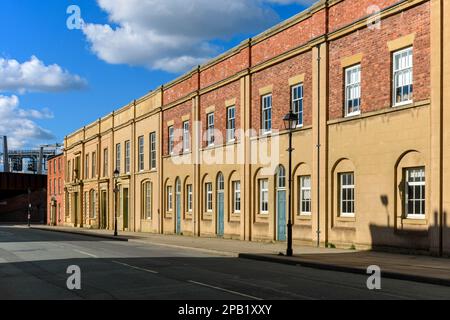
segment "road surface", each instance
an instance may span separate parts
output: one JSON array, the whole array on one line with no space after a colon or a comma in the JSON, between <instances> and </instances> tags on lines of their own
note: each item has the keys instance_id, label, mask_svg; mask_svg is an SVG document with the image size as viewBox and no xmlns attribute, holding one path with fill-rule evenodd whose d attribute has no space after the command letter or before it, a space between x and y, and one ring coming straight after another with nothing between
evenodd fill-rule
<instances>
[{"instance_id":1,"label":"road surface","mask_svg":"<svg viewBox=\"0 0 450 320\"><path fill-rule=\"evenodd\" d=\"M286 299L290 300L333 299L450 299L450 287L439 286L387 279L382 279L382 290L372 292L366 288L367 276L328 271L226 257L202 252L152 245L111 241L84 236L5 226L0 226L0 299L144 299L195 300L267 300ZM81 271L81 290L68 290L67 285L67 270L69 266L78 266Z\"/></svg>"}]
</instances>

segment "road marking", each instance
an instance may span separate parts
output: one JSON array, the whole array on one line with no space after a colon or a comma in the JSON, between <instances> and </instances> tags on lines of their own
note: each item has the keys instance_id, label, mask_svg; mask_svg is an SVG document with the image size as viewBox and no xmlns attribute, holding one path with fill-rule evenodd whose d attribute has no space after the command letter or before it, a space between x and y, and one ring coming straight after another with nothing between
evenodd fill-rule
<instances>
[{"instance_id":1,"label":"road marking","mask_svg":"<svg viewBox=\"0 0 450 320\"><path fill-rule=\"evenodd\" d=\"M222 288L206 284L190 280L187 282L194 284L209 288L237 295L255 300L264 300L264 299L256 297L238 292Z\"/></svg>"},{"instance_id":2,"label":"road marking","mask_svg":"<svg viewBox=\"0 0 450 320\"><path fill-rule=\"evenodd\" d=\"M89 256L94 258L98 258L99 257L93 254L88 253L80 250L74 249L73 249L74 251L84 255Z\"/></svg>"},{"instance_id":3,"label":"road marking","mask_svg":"<svg viewBox=\"0 0 450 320\"><path fill-rule=\"evenodd\" d=\"M152 270L138 267L116 261L111 261L114 263L119 265L128 267L133 269L150 273L155 274L159 274L159 272Z\"/></svg>"}]
</instances>

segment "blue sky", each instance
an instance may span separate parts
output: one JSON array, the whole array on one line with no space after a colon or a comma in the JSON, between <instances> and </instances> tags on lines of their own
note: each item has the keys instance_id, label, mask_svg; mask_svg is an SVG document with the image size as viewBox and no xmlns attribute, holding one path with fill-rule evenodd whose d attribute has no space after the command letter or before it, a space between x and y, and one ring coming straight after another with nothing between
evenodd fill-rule
<instances>
[{"instance_id":1,"label":"blue sky","mask_svg":"<svg viewBox=\"0 0 450 320\"><path fill-rule=\"evenodd\" d=\"M182 74L185 70L236 45L243 40L301 11L313 1L305 0L206 0L48 0L44 2L32 0L1 0L0 20L0 135L9 135L12 147L33 147L41 143L62 142L64 136L139 97ZM65 24L69 16L66 12L69 5L79 6L84 24L82 30L69 30Z\"/></svg>"}]
</instances>

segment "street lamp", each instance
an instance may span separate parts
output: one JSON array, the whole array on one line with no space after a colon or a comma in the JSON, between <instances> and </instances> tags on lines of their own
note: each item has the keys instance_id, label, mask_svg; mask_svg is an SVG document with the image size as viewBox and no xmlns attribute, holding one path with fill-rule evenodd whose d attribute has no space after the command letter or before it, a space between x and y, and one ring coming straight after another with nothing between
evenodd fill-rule
<instances>
[{"instance_id":1,"label":"street lamp","mask_svg":"<svg viewBox=\"0 0 450 320\"><path fill-rule=\"evenodd\" d=\"M117 225L117 213L118 207L117 209L118 203L117 196L120 190L119 191L118 184L118 180L120 173L118 169L117 168L114 172L114 190L115 200L114 213L115 217L114 222L114 236L118 236Z\"/></svg>"},{"instance_id":2,"label":"street lamp","mask_svg":"<svg viewBox=\"0 0 450 320\"><path fill-rule=\"evenodd\" d=\"M292 147L292 138L294 129L297 127L298 117L291 109L289 113L285 115L284 120L285 129L289 131L289 149L287 150L289 154L289 177L288 214L287 237L288 235L287 246L287 251L286 255L289 257L293 257L293 249L292 244L293 240L292 229L293 225L292 224L292 153L294 150Z\"/></svg>"}]
</instances>

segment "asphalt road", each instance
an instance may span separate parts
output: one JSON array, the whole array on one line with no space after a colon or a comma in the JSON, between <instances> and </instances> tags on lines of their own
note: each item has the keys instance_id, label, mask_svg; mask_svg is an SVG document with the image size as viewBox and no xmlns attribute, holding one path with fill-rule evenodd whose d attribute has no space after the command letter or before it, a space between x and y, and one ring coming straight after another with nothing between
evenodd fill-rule
<instances>
[{"instance_id":1,"label":"asphalt road","mask_svg":"<svg viewBox=\"0 0 450 320\"><path fill-rule=\"evenodd\" d=\"M368 290L366 285L367 277L359 275L311 269L285 265L218 256L194 251L164 247L103 240L98 238L4 226L0 227L0 299L130 299L223 300L336 299L450 299L450 288L404 281L387 279L382 279L382 290L374 291ZM66 272L68 266L79 266L81 273L81 290L68 290L66 283L69 276Z\"/></svg>"}]
</instances>

